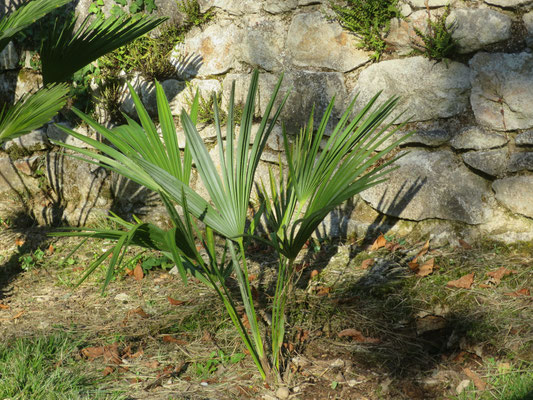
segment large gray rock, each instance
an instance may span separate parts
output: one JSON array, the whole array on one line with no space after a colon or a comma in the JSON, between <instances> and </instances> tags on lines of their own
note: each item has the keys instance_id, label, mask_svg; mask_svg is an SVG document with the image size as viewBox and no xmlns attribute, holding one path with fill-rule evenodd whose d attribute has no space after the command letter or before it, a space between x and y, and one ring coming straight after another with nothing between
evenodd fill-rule
<instances>
[{"instance_id":1,"label":"large gray rock","mask_svg":"<svg viewBox=\"0 0 533 400\"><path fill-rule=\"evenodd\" d=\"M533 175L526 175L524 176L517 176L505 178L493 182L492 186L495 192L495 198L512 211L524 215L528 217L533 218L533 196Z\"/></svg>"},{"instance_id":2,"label":"large gray rock","mask_svg":"<svg viewBox=\"0 0 533 400\"><path fill-rule=\"evenodd\" d=\"M517 153L513 153L510 158L508 169L511 172L515 172L522 171L526 170L533 171L533 152L521 152ZM533 201L533 198L530 200Z\"/></svg>"},{"instance_id":3,"label":"large gray rock","mask_svg":"<svg viewBox=\"0 0 533 400\"><path fill-rule=\"evenodd\" d=\"M19 215L23 215L28 213L28 209L34 194L39 192L38 180L27 176L16 167L16 161L8 157L4 156L0 158L0 218L13 218Z\"/></svg>"},{"instance_id":4,"label":"large gray rock","mask_svg":"<svg viewBox=\"0 0 533 400\"><path fill-rule=\"evenodd\" d=\"M279 71L283 65L283 54L285 43L286 33L288 29L287 24L279 19L273 20L257 17L251 17L243 33L242 42L240 46L243 61L255 67L259 67L268 71Z\"/></svg>"},{"instance_id":5,"label":"large gray rock","mask_svg":"<svg viewBox=\"0 0 533 400\"><path fill-rule=\"evenodd\" d=\"M31 179L27 179L22 175L20 170L15 165L17 160L13 160L13 159L4 155L5 156L0 157L0 199L4 200L6 196L17 197L19 201L32 195L30 194L38 191L38 186L36 180Z\"/></svg>"},{"instance_id":6,"label":"large gray rock","mask_svg":"<svg viewBox=\"0 0 533 400\"><path fill-rule=\"evenodd\" d=\"M97 139L97 135L95 131L91 128L89 128L84 125L73 126L70 122L61 122L57 124L49 124L46 131L46 135L48 139L74 146L82 148L91 148L93 147L63 131L59 126L63 126L64 128L71 129L78 133L93 139Z\"/></svg>"},{"instance_id":7,"label":"large gray rock","mask_svg":"<svg viewBox=\"0 0 533 400\"><path fill-rule=\"evenodd\" d=\"M458 42L460 53L468 53L479 50L488 45L500 42L511 38L511 17L491 9L457 9L452 11L446 21L448 25L451 25L455 27L451 36Z\"/></svg>"},{"instance_id":8,"label":"large gray rock","mask_svg":"<svg viewBox=\"0 0 533 400\"><path fill-rule=\"evenodd\" d=\"M157 100L155 83L154 85L151 81L149 84L141 86L141 98L146 109L151 116L154 117L158 115ZM161 86L166 96L170 103L178 96L185 91L186 87L185 82L173 79L169 79L161 82Z\"/></svg>"},{"instance_id":9,"label":"large gray rock","mask_svg":"<svg viewBox=\"0 0 533 400\"><path fill-rule=\"evenodd\" d=\"M290 11L294 9L298 6L298 0L271 0L264 3L263 9L269 13L274 14L282 13Z\"/></svg>"},{"instance_id":10,"label":"large gray rock","mask_svg":"<svg viewBox=\"0 0 533 400\"><path fill-rule=\"evenodd\" d=\"M401 142L401 146L410 145L433 147L438 147L448 142L451 138L451 134L449 131L442 129L428 129L416 130L413 134ZM375 149L378 151L384 150L398 140L406 135L407 131L404 129L397 131L388 138L380 145Z\"/></svg>"},{"instance_id":11,"label":"large gray rock","mask_svg":"<svg viewBox=\"0 0 533 400\"><path fill-rule=\"evenodd\" d=\"M298 0L298 4L299 6L303 6L317 4L321 4L325 3L326 0Z\"/></svg>"},{"instance_id":12,"label":"large gray rock","mask_svg":"<svg viewBox=\"0 0 533 400\"><path fill-rule=\"evenodd\" d=\"M16 69L19 65L19 55L13 43L14 42L9 42L7 46L0 52L0 70L5 70Z\"/></svg>"},{"instance_id":13,"label":"large gray rock","mask_svg":"<svg viewBox=\"0 0 533 400\"><path fill-rule=\"evenodd\" d=\"M494 149L496 150L479 151L469 152L462 155L464 162L471 167L491 176L499 177L505 174L509 161L509 152L505 149Z\"/></svg>"},{"instance_id":14,"label":"large gray rock","mask_svg":"<svg viewBox=\"0 0 533 400\"><path fill-rule=\"evenodd\" d=\"M298 14L294 17L290 26L287 38L287 50L294 65L301 67L327 68L338 72L348 72L368 62L370 53L360 49L358 40L352 35L341 27L338 22L328 21L322 13L318 11L316 12Z\"/></svg>"},{"instance_id":15,"label":"large gray rock","mask_svg":"<svg viewBox=\"0 0 533 400\"><path fill-rule=\"evenodd\" d=\"M11 104L15 101L15 92L18 72L14 71L7 71L0 74L0 102L4 103Z\"/></svg>"},{"instance_id":16,"label":"large gray rock","mask_svg":"<svg viewBox=\"0 0 533 400\"><path fill-rule=\"evenodd\" d=\"M120 90L121 95L119 100L120 102L119 110L125 113L131 117L136 118L137 114L135 107L134 101L127 83L124 83ZM142 99L142 92L146 90L146 89L154 84L142 77L140 73L137 73L127 80L129 84L130 84L137 95Z\"/></svg>"},{"instance_id":17,"label":"large gray rock","mask_svg":"<svg viewBox=\"0 0 533 400\"><path fill-rule=\"evenodd\" d=\"M44 127L39 129L34 130L24 135L20 136L5 143L5 149L13 151L14 148L18 148L26 152L32 152L46 149L50 146L46 134L46 128Z\"/></svg>"},{"instance_id":18,"label":"large gray rock","mask_svg":"<svg viewBox=\"0 0 533 400\"><path fill-rule=\"evenodd\" d=\"M31 70L21 69L18 75L15 91L15 100L17 101L24 96L35 92L42 87L43 82L41 74Z\"/></svg>"},{"instance_id":19,"label":"large gray rock","mask_svg":"<svg viewBox=\"0 0 533 400\"><path fill-rule=\"evenodd\" d=\"M511 54L497 53L478 53L470 60L472 89L471 96L471 104L477 121L481 125L500 131L522 129L527 129L533 127L533 108L529 106L533 103L533 55L528 53Z\"/></svg>"},{"instance_id":20,"label":"large gray rock","mask_svg":"<svg viewBox=\"0 0 533 400\"><path fill-rule=\"evenodd\" d=\"M402 143L403 145L412 144L421 145L431 147L437 147L442 145L451 139L451 134L447 130L441 129L432 129L428 130L422 130L416 131L413 135L408 138ZM403 135L401 132L399 135Z\"/></svg>"},{"instance_id":21,"label":"large gray rock","mask_svg":"<svg viewBox=\"0 0 533 400\"><path fill-rule=\"evenodd\" d=\"M526 131L516 136L515 141L516 145L521 146L533 146L533 131Z\"/></svg>"},{"instance_id":22,"label":"large gray rock","mask_svg":"<svg viewBox=\"0 0 533 400\"><path fill-rule=\"evenodd\" d=\"M211 7L215 7L220 9L232 15L240 16L246 14L257 13L261 11L262 2L257 0L199 0L200 9L202 13L207 12Z\"/></svg>"},{"instance_id":23,"label":"large gray rock","mask_svg":"<svg viewBox=\"0 0 533 400\"><path fill-rule=\"evenodd\" d=\"M505 136L495 133L486 131L479 127L474 126L465 128L458 133L451 141L450 143L453 148L460 150L478 150L489 149L503 146L509 141Z\"/></svg>"},{"instance_id":24,"label":"large gray rock","mask_svg":"<svg viewBox=\"0 0 533 400\"><path fill-rule=\"evenodd\" d=\"M526 5L533 3L533 0L485 0L485 3L505 8L514 8Z\"/></svg>"},{"instance_id":25,"label":"large gray rock","mask_svg":"<svg viewBox=\"0 0 533 400\"><path fill-rule=\"evenodd\" d=\"M386 61L371 65L361 73L353 91L353 95L359 93L357 104L359 108L366 104L379 90L383 91L382 99L398 95L401 99L393 116L397 116L404 111L403 120L411 117L410 121L421 121L433 119L450 117L465 111L467 107L470 88L469 71L468 67L458 62L451 62L447 65L443 62L437 63L421 56L410 58Z\"/></svg>"},{"instance_id":26,"label":"large gray rock","mask_svg":"<svg viewBox=\"0 0 533 400\"><path fill-rule=\"evenodd\" d=\"M336 95L336 100L331 119L331 123L343 113L346 102L346 89L342 73L322 72L293 71L285 73L284 78L275 106L279 104L290 88L290 94L280 117L280 121L284 123L289 133L297 133L302 126L307 124L313 105L315 106L315 122L319 121L332 98ZM223 83L223 106L227 105L232 81L236 83L236 103L244 104L249 87L250 75L244 74L228 74ZM259 80L259 90L256 108L256 116L262 116L265 112L279 77L273 74L261 74Z\"/></svg>"},{"instance_id":27,"label":"large gray rock","mask_svg":"<svg viewBox=\"0 0 533 400\"><path fill-rule=\"evenodd\" d=\"M100 217L112 206L113 196L110 190L109 180L105 179L109 176L108 170L73 158L68 155L57 153L49 153L46 159L46 164L44 168L54 198L62 203L64 217L70 224L81 225L89 222L94 211Z\"/></svg>"},{"instance_id":28,"label":"large gray rock","mask_svg":"<svg viewBox=\"0 0 533 400\"><path fill-rule=\"evenodd\" d=\"M235 23L235 21L227 19L228 20L218 20L217 23L209 26L202 31L198 30L193 30L186 38L183 44L178 45L171 54L170 61L178 70L183 69L181 75L187 78L223 74L230 70L235 64L240 57L239 51L243 40L241 29Z\"/></svg>"},{"instance_id":29,"label":"large gray rock","mask_svg":"<svg viewBox=\"0 0 533 400\"><path fill-rule=\"evenodd\" d=\"M361 197L379 211L388 215L401 218L419 221L432 218L461 221L470 224L481 224L491 219L492 211L487 202L491 196L489 183L484 179L471 172L455 156L451 151L444 151L434 152L423 150L413 150L393 164L399 168L390 173L386 182L371 188L361 193Z\"/></svg>"}]
</instances>

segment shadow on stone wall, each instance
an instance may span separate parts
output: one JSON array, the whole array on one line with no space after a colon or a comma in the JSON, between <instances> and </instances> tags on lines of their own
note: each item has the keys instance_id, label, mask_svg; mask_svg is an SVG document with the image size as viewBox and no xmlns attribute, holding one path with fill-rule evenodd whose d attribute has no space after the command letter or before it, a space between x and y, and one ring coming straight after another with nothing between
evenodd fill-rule
<instances>
[{"instance_id":1,"label":"shadow on stone wall","mask_svg":"<svg viewBox=\"0 0 533 400\"><path fill-rule=\"evenodd\" d=\"M100 196L106 185L105 178L108 174L106 170L102 167L97 167L92 170L82 172L90 172L82 175L80 170L72 171L66 171L73 164L66 165L66 155L63 153L48 153L46 159L46 170L49 181L50 188L45 194L47 202L41 211L41 217L44 223L49 226L55 226L66 224L73 226L81 226L86 225L91 215L91 212L95 209ZM76 163L80 162L76 160L72 161Z\"/></svg>"},{"instance_id":2,"label":"shadow on stone wall","mask_svg":"<svg viewBox=\"0 0 533 400\"><path fill-rule=\"evenodd\" d=\"M397 222L399 220L394 217L390 217L390 215L401 215L401 213L409 204L427 182L427 178L423 178L418 177L409 187L406 187L408 180L403 183L388 205L385 204L385 199L387 196L387 188L384 192L379 202L377 209L380 210L386 210L382 213L380 213L370 225L365 237L364 242L370 242L374 240L378 234L385 234L391 230Z\"/></svg>"}]
</instances>

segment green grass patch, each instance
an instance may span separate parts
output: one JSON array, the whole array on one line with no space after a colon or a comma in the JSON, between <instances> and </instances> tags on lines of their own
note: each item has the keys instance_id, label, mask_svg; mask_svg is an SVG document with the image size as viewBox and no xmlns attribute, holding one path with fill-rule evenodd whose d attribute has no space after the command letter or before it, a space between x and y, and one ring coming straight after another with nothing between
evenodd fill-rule
<instances>
[{"instance_id":1,"label":"green grass patch","mask_svg":"<svg viewBox=\"0 0 533 400\"><path fill-rule=\"evenodd\" d=\"M63 334L58 334L45 337L18 339L10 343L0 343L0 398L13 400L20 399L44 400L59 399L121 399L126 398L119 393L109 393L104 390L97 389L97 385L102 383L102 379L93 374L88 374L84 366L76 362L75 357L81 342Z\"/></svg>"},{"instance_id":2,"label":"green grass patch","mask_svg":"<svg viewBox=\"0 0 533 400\"><path fill-rule=\"evenodd\" d=\"M502 363L497 363L493 358L487 361L486 372L483 377L487 384L488 389L483 392L476 389L472 382L461 395L453 398L459 400L490 400L494 399L505 400L529 400L533 399L533 364L521 363L516 364Z\"/></svg>"}]
</instances>

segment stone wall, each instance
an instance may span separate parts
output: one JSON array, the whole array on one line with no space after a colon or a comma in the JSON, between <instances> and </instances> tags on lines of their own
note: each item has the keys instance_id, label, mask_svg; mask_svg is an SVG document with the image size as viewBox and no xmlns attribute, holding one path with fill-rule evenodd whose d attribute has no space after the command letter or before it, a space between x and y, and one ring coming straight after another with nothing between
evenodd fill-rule
<instances>
[{"instance_id":1,"label":"stone wall","mask_svg":"<svg viewBox=\"0 0 533 400\"><path fill-rule=\"evenodd\" d=\"M533 240L533 53L533 0L488 0L482 1L428 0L432 19L442 15L446 4L452 7L447 22L455 24L454 36L460 45L456 55L446 62L436 62L410 52L414 44L420 43L413 28L426 30L428 14L424 0L404 0L401 8L404 19L393 20L386 39L388 47L379 62L371 62L371 53L360 48L358 38L332 19L327 0L199 0L202 11L213 10L216 17L206 25L192 30L170 56L176 68L176 77L162 82L175 115L187 106L190 93L186 81L206 98L213 91L221 93L225 104L235 81L237 101L244 102L251 71L261 69L257 115L261 115L280 74L285 75L282 92L292 89L281 119L290 133L295 133L307 120L314 104L318 118L334 95L336 99L334 114L337 119L357 93L359 108L381 89L384 98L394 95L402 96L397 112L410 121L403 130L416 132L400 150L410 152L399 161L388 182L368 190L329 217L320 234L365 234L379 229L404 234L411 232L444 240L457 236L467 238L483 235L506 241ZM158 218L160 210L150 194L101 170L60 155L49 145L48 138L64 138L52 124L8 145L23 147L15 161L6 154L0 156L0 215L20 207L20 197L25 199L25 209L32 209L39 222L48 223L62 219L70 223L83 223L103 214L110 208L131 213L146 213L150 219ZM17 67L10 59L17 50L9 47L10 55L0 54L0 95L17 97L29 87L26 82L37 79ZM138 75L128 78L152 114L156 113L153 83ZM278 160L281 149L279 128L269 142L259 173L265 173L270 163ZM207 142L215 142L213 128L205 126L200 131ZM125 94L121 107L124 112L134 115L131 99ZM171 2L159 1L160 8L172 13Z\"/></svg>"}]
</instances>

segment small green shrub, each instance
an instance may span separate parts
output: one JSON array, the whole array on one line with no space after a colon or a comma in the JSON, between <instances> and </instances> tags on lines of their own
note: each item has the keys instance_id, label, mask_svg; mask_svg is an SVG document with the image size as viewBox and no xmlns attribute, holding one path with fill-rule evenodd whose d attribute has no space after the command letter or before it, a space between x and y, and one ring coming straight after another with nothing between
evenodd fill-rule
<instances>
[{"instance_id":1,"label":"small green shrub","mask_svg":"<svg viewBox=\"0 0 533 400\"><path fill-rule=\"evenodd\" d=\"M200 6L197 0L178 0L176 4L179 11L183 14L185 18L183 23L185 28L187 30L195 26L199 26L204 24L211 20L214 16L212 12L201 13Z\"/></svg>"},{"instance_id":2,"label":"small green shrub","mask_svg":"<svg viewBox=\"0 0 533 400\"><path fill-rule=\"evenodd\" d=\"M181 27L168 25L161 30L161 35L157 38L152 38L148 36L143 36L128 44L108 54L101 59L101 65L107 70L105 75L117 75L119 71L124 71L127 73L134 71L138 71L147 78L161 80L169 78L175 75L177 69L169 62L169 56L175 45L183 41L183 31Z\"/></svg>"},{"instance_id":3,"label":"small green shrub","mask_svg":"<svg viewBox=\"0 0 533 400\"><path fill-rule=\"evenodd\" d=\"M222 108L222 91L216 93L212 93L209 96L205 97L199 94L198 99L197 122L201 125L210 125L215 123L214 109L215 103L219 109L219 116L221 124L224 125L227 123L227 113ZM186 99L186 103L189 109L191 109L195 99L196 94L193 87L188 84L188 89L189 93ZM240 121L245 107L241 104L235 104L234 113L234 118L236 121Z\"/></svg>"},{"instance_id":4,"label":"small green shrub","mask_svg":"<svg viewBox=\"0 0 533 400\"><path fill-rule=\"evenodd\" d=\"M120 109L121 102L123 95L123 84L116 78L110 76L103 84L100 90L100 94L96 98L100 106L105 112L106 118L111 122L117 124L124 124L126 121Z\"/></svg>"},{"instance_id":5,"label":"small green shrub","mask_svg":"<svg viewBox=\"0 0 533 400\"><path fill-rule=\"evenodd\" d=\"M388 31L391 19L400 17L398 5L398 0L347 0L341 5L338 0L330 0L331 7L336 14L338 22L347 29L359 36L362 40L361 47L374 51L373 59L378 60L387 46L383 38L384 34Z\"/></svg>"},{"instance_id":6,"label":"small green shrub","mask_svg":"<svg viewBox=\"0 0 533 400\"><path fill-rule=\"evenodd\" d=\"M432 21L429 9L427 22L428 26L428 32L427 34L416 28L414 29L417 35L425 43L420 47L415 47L415 51L423 54L430 59L439 61L450 58L456 51L458 44L452 36L456 25L447 25L446 20L450 13L450 9L447 5L442 16L435 21Z\"/></svg>"},{"instance_id":7,"label":"small green shrub","mask_svg":"<svg viewBox=\"0 0 533 400\"><path fill-rule=\"evenodd\" d=\"M256 69L252 76L242 118L237 128L235 118L235 83L231 88L224 141L217 102L213 102L218 153L221 161L215 162L197 130L198 95L189 113L182 109L181 122L186 138L186 145L183 152L179 149L175 122L162 86L156 82L156 96L161 132L156 129L139 97L130 86L130 91L141 125L133 121L114 130L105 129L77 110L78 115L101 135L106 141L95 141L65 127L59 128L96 148L98 152L57 141L52 142L92 158L90 162L110 169L159 194L172 222L172 228L165 230L137 219L133 224L114 216L109 218L125 230L80 228L68 229L53 235L112 240L116 244L102 253L84 272L80 284L109 258L103 290L121 270L129 246L134 245L161 252L175 263L184 283L190 274L216 293L263 379L269 383L279 382L286 367L284 343L289 306L298 275L297 259L315 231L329 213L356 194L382 181L389 165L397 158L382 160L404 140L407 135L378 152L378 148L400 128L387 131L393 122L385 124L398 102L397 97L378 104L378 94L354 117L355 100L351 102L323 147L324 136L334 107L334 100L327 106L317 130L313 126L314 114L309 115L309 123L290 144L286 131L282 131L288 169L286 176L280 163L280 172L269 170L270 190L260 189L261 207L253 219L249 220L249 204L261 155L289 94L275 106L282 81L278 80L257 130L252 130L260 75ZM267 243L278 258L278 271L275 291L267 309L271 313L270 328L262 329L252 294L246 250L252 238ZM193 161L209 196L203 198L190 186ZM257 236L256 228L263 219L267 237ZM238 295L228 287L232 273L239 291ZM225 239L224 250L219 248L215 238ZM176 204L183 210L183 218L176 210ZM242 310L248 322L248 327L243 321ZM205 226L205 231L201 230L197 220Z\"/></svg>"}]
</instances>

